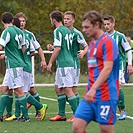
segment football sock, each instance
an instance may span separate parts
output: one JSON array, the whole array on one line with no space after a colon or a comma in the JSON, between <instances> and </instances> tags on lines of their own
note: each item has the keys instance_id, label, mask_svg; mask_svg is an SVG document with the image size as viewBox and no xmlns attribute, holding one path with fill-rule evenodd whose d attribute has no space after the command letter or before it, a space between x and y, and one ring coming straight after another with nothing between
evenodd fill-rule
<instances>
[{"instance_id":1,"label":"football sock","mask_svg":"<svg viewBox=\"0 0 133 133\"><path fill-rule=\"evenodd\" d=\"M57 97L58 101L58 106L59 112L57 113L61 116L65 116L65 111L66 99L66 95L64 94L60 95L58 95L58 99Z\"/></svg>"},{"instance_id":2,"label":"football sock","mask_svg":"<svg viewBox=\"0 0 133 133\"><path fill-rule=\"evenodd\" d=\"M0 117L3 116L4 111L6 107L7 103L9 99L9 95L5 94L3 94L1 95L0 104Z\"/></svg>"},{"instance_id":3,"label":"football sock","mask_svg":"<svg viewBox=\"0 0 133 133\"><path fill-rule=\"evenodd\" d=\"M34 106L37 111L41 109L43 106L40 102L35 99L31 94L27 94L26 97L27 98L27 102Z\"/></svg>"},{"instance_id":4,"label":"football sock","mask_svg":"<svg viewBox=\"0 0 133 133\"><path fill-rule=\"evenodd\" d=\"M22 97L18 97L19 103L20 108L22 112L22 114L27 120L29 118L28 113L27 103L26 96L20 96Z\"/></svg>"},{"instance_id":5,"label":"football sock","mask_svg":"<svg viewBox=\"0 0 133 133\"><path fill-rule=\"evenodd\" d=\"M74 115L77 108L77 99L75 95L74 96L68 97L68 100L70 105L73 112Z\"/></svg>"},{"instance_id":6,"label":"football sock","mask_svg":"<svg viewBox=\"0 0 133 133\"><path fill-rule=\"evenodd\" d=\"M15 96L15 115L16 117L20 117L21 110L20 109L19 101L17 96Z\"/></svg>"},{"instance_id":7,"label":"football sock","mask_svg":"<svg viewBox=\"0 0 133 133\"><path fill-rule=\"evenodd\" d=\"M36 93L32 95L38 102L40 102L40 98L38 93L36 91ZM37 108L35 106L36 113L38 113L39 112Z\"/></svg>"},{"instance_id":8,"label":"football sock","mask_svg":"<svg viewBox=\"0 0 133 133\"><path fill-rule=\"evenodd\" d=\"M12 110L13 98L13 94L10 94L9 96L9 100L8 100L6 108L7 114L12 115Z\"/></svg>"},{"instance_id":9,"label":"football sock","mask_svg":"<svg viewBox=\"0 0 133 133\"><path fill-rule=\"evenodd\" d=\"M119 111L124 110L125 110L124 95L124 93L122 89L120 87L120 93L119 97L118 104Z\"/></svg>"},{"instance_id":10,"label":"football sock","mask_svg":"<svg viewBox=\"0 0 133 133\"><path fill-rule=\"evenodd\" d=\"M77 99L77 105L79 105L80 99L80 98L79 94L75 94L75 95Z\"/></svg>"}]
</instances>

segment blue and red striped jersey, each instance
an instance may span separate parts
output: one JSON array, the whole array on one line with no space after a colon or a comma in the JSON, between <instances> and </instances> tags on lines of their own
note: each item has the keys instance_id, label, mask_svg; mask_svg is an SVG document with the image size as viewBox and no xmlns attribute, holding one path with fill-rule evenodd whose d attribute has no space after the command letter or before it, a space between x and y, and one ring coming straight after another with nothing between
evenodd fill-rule
<instances>
[{"instance_id":1,"label":"blue and red striped jersey","mask_svg":"<svg viewBox=\"0 0 133 133\"><path fill-rule=\"evenodd\" d=\"M103 100L101 101L108 100L118 100L119 88L119 54L117 45L113 39L106 34L103 34L95 44L93 39L89 44L88 55L88 87L86 88L86 92L90 90L91 87L97 79L100 73L104 66L104 62L109 61L113 61L113 67L111 72L109 76L105 82L104 82L102 86L101 86L97 89L96 94L94 98L94 102L96 100Z\"/></svg>"}]
</instances>

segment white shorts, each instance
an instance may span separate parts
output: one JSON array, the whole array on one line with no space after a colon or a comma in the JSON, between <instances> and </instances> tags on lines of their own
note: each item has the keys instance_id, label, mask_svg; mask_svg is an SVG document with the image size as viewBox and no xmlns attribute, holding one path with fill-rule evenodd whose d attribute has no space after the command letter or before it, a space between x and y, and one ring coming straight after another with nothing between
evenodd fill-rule
<instances>
[{"instance_id":1,"label":"white shorts","mask_svg":"<svg viewBox=\"0 0 133 133\"><path fill-rule=\"evenodd\" d=\"M125 80L124 75L125 72L123 70L119 70L119 84L125 84Z\"/></svg>"},{"instance_id":2,"label":"white shorts","mask_svg":"<svg viewBox=\"0 0 133 133\"><path fill-rule=\"evenodd\" d=\"M24 71L24 86L22 88L23 92L27 93L27 92L31 89L29 88L34 86L33 79L33 75L31 73Z\"/></svg>"},{"instance_id":3,"label":"white shorts","mask_svg":"<svg viewBox=\"0 0 133 133\"><path fill-rule=\"evenodd\" d=\"M6 71L2 85L3 86L7 86L10 88L8 89L13 89L24 86L23 75L23 68L21 67L17 68L14 68L6 69Z\"/></svg>"},{"instance_id":4,"label":"white shorts","mask_svg":"<svg viewBox=\"0 0 133 133\"><path fill-rule=\"evenodd\" d=\"M56 73L55 79L55 83L53 84L58 85L58 88L73 87L74 83L74 75L73 77L74 73L74 67L66 67L62 68L57 68Z\"/></svg>"},{"instance_id":5,"label":"white shorts","mask_svg":"<svg viewBox=\"0 0 133 133\"><path fill-rule=\"evenodd\" d=\"M78 86L80 74L80 69L74 69L74 76L73 74L74 78L74 85L72 86Z\"/></svg>"}]
</instances>

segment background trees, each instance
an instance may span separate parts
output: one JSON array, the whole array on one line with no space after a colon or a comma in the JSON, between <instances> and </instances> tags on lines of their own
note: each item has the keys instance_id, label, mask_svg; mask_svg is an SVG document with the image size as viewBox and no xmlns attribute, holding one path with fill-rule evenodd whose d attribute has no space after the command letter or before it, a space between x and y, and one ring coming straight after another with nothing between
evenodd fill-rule
<instances>
[{"instance_id":1,"label":"background trees","mask_svg":"<svg viewBox=\"0 0 133 133\"><path fill-rule=\"evenodd\" d=\"M50 25L49 14L54 10L60 10L62 13L68 10L74 11L76 14L76 20L75 27L80 30L82 31L81 23L82 17L84 13L90 10L96 10L103 16L110 14L114 16L116 20L116 30L122 31L123 32L129 35L133 38L133 26L132 22L133 18L133 0L0 0L0 14L1 14L6 11L11 12L15 15L16 13L21 12L25 13L28 19L27 22L26 28L34 33L41 45L44 51L45 49L46 51L46 45L53 42L52 37L53 28L51 24ZM3 30L3 26L0 22L0 32Z\"/></svg>"}]
</instances>

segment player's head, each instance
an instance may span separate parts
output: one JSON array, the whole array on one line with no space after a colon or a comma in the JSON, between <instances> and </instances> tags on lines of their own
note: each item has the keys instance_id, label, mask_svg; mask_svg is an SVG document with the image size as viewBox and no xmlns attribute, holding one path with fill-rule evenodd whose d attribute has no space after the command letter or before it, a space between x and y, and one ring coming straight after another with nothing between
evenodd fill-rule
<instances>
[{"instance_id":1,"label":"player's head","mask_svg":"<svg viewBox=\"0 0 133 133\"><path fill-rule=\"evenodd\" d=\"M88 12L83 16L82 21L82 25L83 31L87 36L88 37L94 37L97 33L98 31L102 29L103 22L102 19L101 15L96 11L94 10L92 10Z\"/></svg>"},{"instance_id":2,"label":"player's head","mask_svg":"<svg viewBox=\"0 0 133 133\"><path fill-rule=\"evenodd\" d=\"M75 21L76 16L74 12L70 11L66 11L64 14L64 25L71 30Z\"/></svg>"},{"instance_id":3,"label":"player's head","mask_svg":"<svg viewBox=\"0 0 133 133\"><path fill-rule=\"evenodd\" d=\"M108 15L103 18L104 24L104 25L106 32L111 33L114 31L115 21L114 17L110 15Z\"/></svg>"},{"instance_id":4,"label":"player's head","mask_svg":"<svg viewBox=\"0 0 133 133\"><path fill-rule=\"evenodd\" d=\"M51 12L49 16L50 16L51 23L56 29L56 23L62 23L62 13L60 11L56 10L56 11Z\"/></svg>"},{"instance_id":5,"label":"player's head","mask_svg":"<svg viewBox=\"0 0 133 133\"><path fill-rule=\"evenodd\" d=\"M13 25L14 25L19 28L20 28L20 20L18 18L14 17L13 20Z\"/></svg>"},{"instance_id":6,"label":"player's head","mask_svg":"<svg viewBox=\"0 0 133 133\"><path fill-rule=\"evenodd\" d=\"M26 23L27 19L24 13L20 12L21 13L18 13L14 16L20 20L20 26L21 30L24 30Z\"/></svg>"},{"instance_id":7,"label":"player's head","mask_svg":"<svg viewBox=\"0 0 133 133\"><path fill-rule=\"evenodd\" d=\"M8 12L4 12L1 17L2 22L6 24L8 24L12 23L13 17L12 13Z\"/></svg>"}]
</instances>

